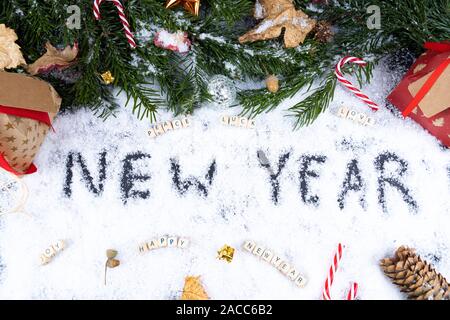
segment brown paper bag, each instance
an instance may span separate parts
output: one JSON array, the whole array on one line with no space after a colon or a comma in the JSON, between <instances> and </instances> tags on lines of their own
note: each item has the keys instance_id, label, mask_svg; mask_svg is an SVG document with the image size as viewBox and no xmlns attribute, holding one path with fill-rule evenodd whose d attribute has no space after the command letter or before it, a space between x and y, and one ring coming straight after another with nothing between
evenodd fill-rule
<instances>
[{"instance_id":1,"label":"brown paper bag","mask_svg":"<svg viewBox=\"0 0 450 320\"><path fill-rule=\"evenodd\" d=\"M7 170L19 174L31 173L35 171L32 162L45 138L50 126L45 121L37 120L35 118L44 118L51 122L59 110L61 102L61 99L51 85L39 79L21 74L0 72L0 165Z\"/></svg>"}]
</instances>

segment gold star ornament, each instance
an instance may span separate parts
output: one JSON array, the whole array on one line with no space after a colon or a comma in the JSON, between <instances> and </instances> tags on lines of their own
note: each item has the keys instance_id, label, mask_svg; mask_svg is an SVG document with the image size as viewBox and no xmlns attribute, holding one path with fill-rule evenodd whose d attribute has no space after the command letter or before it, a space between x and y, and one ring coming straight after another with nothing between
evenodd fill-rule
<instances>
[{"instance_id":1,"label":"gold star ornament","mask_svg":"<svg viewBox=\"0 0 450 320\"><path fill-rule=\"evenodd\" d=\"M199 14L200 4L200 0L167 0L165 7L168 9L172 8L179 5L182 5L185 9L187 11L193 15L198 16Z\"/></svg>"},{"instance_id":2,"label":"gold star ornament","mask_svg":"<svg viewBox=\"0 0 450 320\"><path fill-rule=\"evenodd\" d=\"M105 72L100 75L103 81L106 85L108 85L114 82L115 79L110 71L107 71Z\"/></svg>"}]
</instances>

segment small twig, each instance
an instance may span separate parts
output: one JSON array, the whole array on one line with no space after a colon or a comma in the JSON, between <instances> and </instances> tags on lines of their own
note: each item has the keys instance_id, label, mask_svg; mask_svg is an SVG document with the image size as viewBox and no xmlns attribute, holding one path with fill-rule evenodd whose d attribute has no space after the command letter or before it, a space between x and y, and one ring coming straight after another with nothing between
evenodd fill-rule
<instances>
[{"instance_id":1,"label":"small twig","mask_svg":"<svg viewBox=\"0 0 450 320\"><path fill-rule=\"evenodd\" d=\"M105 267L104 280L104 284L106 287L106 282L107 268L108 268L107 265L107 261L105 263Z\"/></svg>"}]
</instances>

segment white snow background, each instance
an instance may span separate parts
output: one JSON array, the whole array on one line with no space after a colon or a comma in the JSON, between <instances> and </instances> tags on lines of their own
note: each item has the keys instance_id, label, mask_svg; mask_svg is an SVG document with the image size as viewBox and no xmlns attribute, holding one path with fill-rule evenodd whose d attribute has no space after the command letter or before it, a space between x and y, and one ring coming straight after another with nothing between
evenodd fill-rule
<instances>
[{"instance_id":1,"label":"white snow background","mask_svg":"<svg viewBox=\"0 0 450 320\"><path fill-rule=\"evenodd\" d=\"M128 107L106 122L85 111L59 116L54 123L56 133L50 133L35 162L39 169L38 173L24 178L31 192L26 207L27 214L2 215L0 223L0 257L3 268L0 274L0 299L51 299L179 299L186 275L200 275L208 294L214 299L320 299L324 281L338 243L345 243L344 255L332 289L334 299L343 299L351 281L359 282L359 299L400 299L405 298L382 273L378 265L379 259L391 255L399 245L413 246L445 276L450 277L450 179L449 175L450 153L439 145L437 140L412 121L402 119L383 108L375 114L343 88L338 87L332 106L312 126L292 131L294 119L286 116L286 109L293 101L286 102L273 112L259 116L254 130L223 126L219 120L221 115L239 114L239 108L225 110L210 106L197 110L192 117L193 127L168 133L153 140L148 137L149 122L137 120ZM375 158L387 150L407 161L408 169L402 180L419 206L416 213L410 209L395 188L386 187L387 212L383 212L378 200L378 172L374 164ZM106 150L108 164L104 191L99 197L89 192L81 178L79 165L75 164L71 198L66 197L63 191L68 153L72 151L81 152L93 177L97 182L99 152ZM243 250L241 244L249 239L270 248L300 270L308 280L306 288L299 288L273 267ZM150 199L134 199L124 205L121 196L120 183L125 155L139 151L148 153L152 158L134 162L134 172L150 174L151 180L136 184L135 190L150 190ZM179 160L182 179L193 175L202 181L211 162L216 159L217 171L207 197L200 196L195 188L181 195L175 190L170 169L170 157ZM299 189L300 157L306 154L325 155L326 163L311 166L320 176L310 180L310 192L320 197L318 206L303 203ZM358 204L361 193L349 192L344 210L339 209L337 201L349 162L357 158L365 188L366 210ZM280 176L280 200L274 205L268 171L260 166L256 155L259 148L265 152L276 171L280 154L290 152L291 156ZM162 235L186 236L191 242L187 249L165 248L139 255L138 243ZM398 78L380 67L376 70L373 82L362 90L381 104ZM375 127L364 127L335 115L341 105L369 114L377 120ZM39 256L46 247L59 239L64 239L68 247L45 266L39 266ZM108 270L108 285L102 283L107 248L118 249L121 266ZM237 249L232 264L216 259L216 251L226 243ZM172 119L170 113L160 113L160 121ZM350 141L350 148L343 145L343 140ZM303 99L300 93L293 100Z\"/></svg>"}]
</instances>

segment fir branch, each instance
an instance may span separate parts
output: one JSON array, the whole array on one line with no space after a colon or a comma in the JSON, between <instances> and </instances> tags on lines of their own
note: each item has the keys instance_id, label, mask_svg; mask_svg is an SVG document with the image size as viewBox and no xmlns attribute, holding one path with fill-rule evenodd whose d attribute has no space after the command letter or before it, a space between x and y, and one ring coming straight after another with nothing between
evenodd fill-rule
<instances>
[{"instance_id":1,"label":"fir branch","mask_svg":"<svg viewBox=\"0 0 450 320\"><path fill-rule=\"evenodd\" d=\"M292 55L284 54L284 57L277 48L268 48L254 49L256 46L248 45L243 46L236 43L217 41L208 37L198 40L200 45L196 46L196 50L198 54L198 58L201 62L207 73L212 74L225 74L232 76L225 68L225 63L229 63L237 68L242 78L246 77L264 77L270 74L285 74L290 72L295 66L296 60Z\"/></svg>"},{"instance_id":2,"label":"fir branch","mask_svg":"<svg viewBox=\"0 0 450 320\"><path fill-rule=\"evenodd\" d=\"M249 90L238 93L240 104L243 108L242 114L252 118L262 113L271 111L286 99L291 98L302 88L310 84L312 80L310 77L298 76L295 81L289 82L289 87L283 80L281 83L281 89L276 93L270 93L265 89Z\"/></svg>"},{"instance_id":3,"label":"fir branch","mask_svg":"<svg viewBox=\"0 0 450 320\"><path fill-rule=\"evenodd\" d=\"M327 76L327 77L324 83L313 91L313 93L303 100L295 105L289 108L289 110L296 119L295 126L296 128L310 124L316 120L320 114L326 110L332 100L333 99L337 81L335 75L332 73Z\"/></svg>"},{"instance_id":4,"label":"fir branch","mask_svg":"<svg viewBox=\"0 0 450 320\"><path fill-rule=\"evenodd\" d=\"M206 18L211 20L206 20L205 24L216 24L221 22L225 22L229 26L233 26L240 21L245 17L250 15L254 6L254 2L249 0L203 0L202 5L207 4L209 8Z\"/></svg>"},{"instance_id":5,"label":"fir branch","mask_svg":"<svg viewBox=\"0 0 450 320\"><path fill-rule=\"evenodd\" d=\"M305 100L289 109L297 118L297 125L309 124L329 105L336 84L331 71L339 58L347 54L372 59L367 68L357 68L356 77L361 84L370 79L373 66L383 57L400 49L408 49L420 54L425 41L450 40L450 0L412 0L408 1L374 0L369 3L364 0L334 0L312 5L309 0L294 0L297 7L317 19L330 21L338 31L331 43L321 44L309 37L304 44L294 49L283 49L280 39L240 45L237 38L257 22L251 17L254 0L202 0L200 17L192 16L182 8L167 11L162 0L128 0L123 2L127 17L136 36L139 47L134 51L129 48L114 6L107 1L101 6L102 20L97 22L92 15L92 0L80 0L75 3L71 0L47 1L23 0L0 1L0 22L16 30L24 55L28 62L33 62L43 53L46 40L59 47L79 42L80 51L76 66L66 70L64 77L70 81L62 81L60 75L50 73L41 77L53 84L63 98L63 107L74 108L87 105L97 114L103 117L113 114L118 106L115 102L115 93L123 91L137 116L155 120L158 109L167 108L176 114L190 113L210 98L206 90L208 77L214 74L223 74L245 81L249 79L261 81L269 74L275 74L281 78L281 90L273 95L264 89L243 91L238 94L245 113L254 116L274 109L282 102L319 82L318 87ZM151 43L154 32L161 29L172 31L182 30L187 31L193 44L191 52L184 56L155 47ZM82 30L69 30L65 24L67 17L66 6L75 4L80 7L82 15ZM369 15L366 9L369 4L381 7L382 30L370 30L365 26ZM116 79L113 86L105 86L98 75L107 70L111 70Z\"/></svg>"},{"instance_id":6,"label":"fir branch","mask_svg":"<svg viewBox=\"0 0 450 320\"><path fill-rule=\"evenodd\" d=\"M446 0L414 0L406 1L384 0L374 0L370 2L362 0L335 0L333 5L323 5L324 11L321 16L339 27L340 31L337 37L336 44L345 43L354 50L375 52L380 53L392 52L396 49L405 47L418 52L422 49L423 43L427 41L441 41L450 39L450 2ZM367 11L368 5L377 5L381 11L381 30L371 30L366 27L366 22L370 15Z\"/></svg>"}]
</instances>

